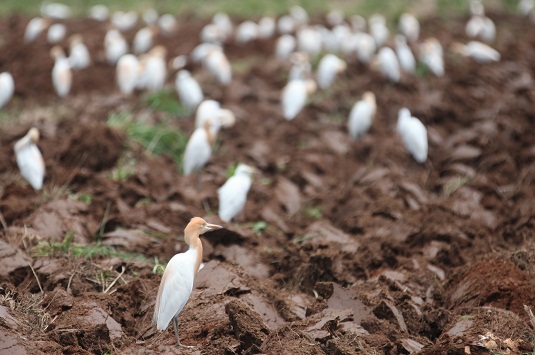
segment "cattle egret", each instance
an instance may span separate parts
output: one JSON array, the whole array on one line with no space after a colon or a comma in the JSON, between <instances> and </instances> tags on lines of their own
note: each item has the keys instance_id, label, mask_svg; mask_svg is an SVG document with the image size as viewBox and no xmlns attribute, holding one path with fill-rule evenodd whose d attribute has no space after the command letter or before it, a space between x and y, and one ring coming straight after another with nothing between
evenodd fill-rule
<instances>
[{"instance_id":1,"label":"cattle egret","mask_svg":"<svg viewBox=\"0 0 535 355\"><path fill-rule=\"evenodd\" d=\"M40 190L42 187L45 174L45 167L43 158L36 144L39 139L39 131L35 128L31 128L25 136L15 143L14 149L16 156L17 164L23 178L28 181L35 190Z\"/></svg>"},{"instance_id":2,"label":"cattle egret","mask_svg":"<svg viewBox=\"0 0 535 355\"><path fill-rule=\"evenodd\" d=\"M219 209L218 214L221 220L225 222L229 222L242 211L246 203L247 195L252 183L252 174L257 170L245 164L239 164L235 171L234 175L227 180L224 185L218 189L219 203Z\"/></svg>"},{"instance_id":3,"label":"cattle egret","mask_svg":"<svg viewBox=\"0 0 535 355\"><path fill-rule=\"evenodd\" d=\"M322 48L322 37L320 32L313 28L309 27L304 27L297 32L297 46L299 51L306 53L312 58L317 56L321 52Z\"/></svg>"},{"instance_id":4,"label":"cattle egret","mask_svg":"<svg viewBox=\"0 0 535 355\"><path fill-rule=\"evenodd\" d=\"M50 24L50 20L48 19L38 18L38 17L30 20L27 25L25 30L24 37L24 42L27 43L34 41L39 36L41 32L47 28Z\"/></svg>"},{"instance_id":5,"label":"cattle egret","mask_svg":"<svg viewBox=\"0 0 535 355\"><path fill-rule=\"evenodd\" d=\"M522 0L518 3L517 8L518 12L521 14L526 16L530 14L535 8L535 0Z\"/></svg>"},{"instance_id":6,"label":"cattle egret","mask_svg":"<svg viewBox=\"0 0 535 355\"><path fill-rule=\"evenodd\" d=\"M11 74L7 72L2 72L4 73L0 73L0 108L1 108L6 104L7 104L14 94L15 86L13 78Z\"/></svg>"},{"instance_id":7,"label":"cattle egret","mask_svg":"<svg viewBox=\"0 0 535 355\"><path fill-rule=\"evenodd\" d=\"M222 228L222 226L208 223L200 217L193 217L184 230L184 240L188 247L188 251L174 255L168 263L162 277L157 296L153 320L156 325L158 330L162 331L166 329L171 321L173 321L177 345L184 347L189 347L181 344L178 332L179 324L178 317L189 299L192 291L195 277L197 273L202 267L202 261L203 247L199 236L209 231Z\"/></svg>"},{"instance_id":8,"label":"cattle egret","mask_svg":"<svg viewBox=\"0 0 535 355\"><path fill-rule=\"evenodd\" d=\"M66 19L71 17L71 11L70 7L64 4L58 3L43 3L40 8L41 16L56 19Z\"/></svg>"},{"instance_id":9,"label":"cattle egret","mask_svg":"<svg viewBox=\"0 0 535 355\"><path fill-rule=\"evenodd\" d=\"M472 16L466 25L465 30L467 36L474 38L480 38L486 42L493 42L496 34L496 29L494 23L490 18L483 16Z\"/></svg>"},{"instance_id":10,"label":"cattle egret","mask_svg":"<svg viewBox=\"0 0 535 355\"><path fill-rule=\"evenodd\" d=\"M366 28L366 20L363 16L359 15L352 15L350 19L352 29L356 32L361 32L365 30Z\"/></svg>"},{"instance_id":11,"label":"cattle egret","mask_svg":"<svg viewBox=\"0 0 535 355\"><path fill-rule=\"evenodd\" d=\"M283 115L286 120L293 120L301 111L305 105L309 94L312 94L316 89L316 85L314 81L309 79L308 80L300 79L294 79L289 81L282 91L282 95L281 99L283 111Z\"/></svg>"},{"instance_id":12,"label":"cattle egret","mask_svg":"<svg viewBox=\"0 0 535 355\"><path fill-rule=\"evenodd\" d=\"M384 45L389 36L389 31L386 25L386 20L384 16L379 14L373 14L369 19L369 25L370 33L373 37L375 41L377 47L380 47Z\"/></svg>"},{"instance_id":13,"label":"cattle egret","mask_svg":"<svg viewBox=\"0 0 535 355\"><path fill-rule=\"evenodd\" d=\"M356 50L357 52L357 56L360 62L365 63L369 63L373 57L376 51L376 46L374 38L369 34L362 32L358 32L354 37Z\"/></svg>"},{"instance_id":14,"label":"cattle egret","mask_svg":"<svg viewBox=\"0 0 535 355\"><path fill-rule=\"evenodd\" d=\"M111 29L107 31L105 36L104 43L107 61L111 64L116 64L120 57L128 52L128 44L125 39L120 32L116 29Z\"/></svg>"},{"instance_id":15,"label":"cattle egret","mask_svg":"<svg viewBox=\"0 0 535 355\"><path fill-rule=\"evenodd\" d=\"M383 47L378 53L376 59L376 64L381 72L386 78L392 82L399 82L400 78L400 67L398 59L395 53L391 48L387 47Z\"/></svg>"},{"instance_id":16,"label":"cattle egret","mask_svg":"<svg viewBox=\"0 0 535 355\"><path fill-rule=\"evenodd\" d=\"M401 137L404 145L418 163L423 163L427 160L428 148L427 130L423 123L417 118L412 116L410 112L407 108L401 108L398 114L397 130Z\"/></svg>"},{"instance_id":17,"label":"cattle egret","mask_svg":"<svg viewBox=\"0 0 535 355\"><path fill-rule=\"evenodd\" d=\"M372 124L376 111L376 102L375 95L371 92L365 92L363 95L361 100L355 103L349 115L348 128L349 134L353 139L357 139L368 132Z\"/></svg>"},{"instance_id":18,"label":"cattle egret","mask_svg":"<svg viewBox=\"0 0 535 355\"><path fill-rule=\"evenodd\" d=\"M259 20L258 27L258 37L261 39L267 39L273 37L274 33L275 33L276 25L274 18L270 17L263 17Z\"/></svg>"},{"instance_id":19,"label":"cattle egret","mask_svg":"<svg viewBox=\"0 0 535 355\"><path fill-rule=\"evenodd\" d=\"M212 23L209 23L202 28L200 35L201 41L204 43L210 43L219 44L223 42L224 40L224 35L223 33L218 26Z\"/></svg>"},{"instance_id":20,"label":"cattle egret","mask_svg":"<svg viewBox=\"0 0 535 355\"><path fill-rule=\"evenodd\" d=\"M100 22L106 21L109 17L110 11L108 7L104 5L100 4L99 4L92 6L89 10L89 17L97 21L102 21Z\"/></svg>"},{"instance_id":21,"label":"cattle egret","mask_svg":"<svg viewBox=\"0 0 535 355\"><path fill-rule=\"evenodd\" d=\"M221 45L212 43L201 43L195 47L192 51L190 55L192 61L196 63L199 62L204 62L204 61L208 55L212 50L222 50L222 49Z\"/></svg>"},{"instance_id":22,"label":"cattle egret","mask_svg":"<svg viewBox=\"0 0 535 355\"><path fill-rule=\"evenodd\" d=\"M65 25L56 23L50 26L47 33L47 40L49 44L56 44L63 40L65 38L66 32L67 30Z\"/></svg>"},{"instance_id":23,"label":"cattle egret","mask_svg":"<svg viewBox=\"0 0 535 355\"><path fill-rule=\"evenodd\" d=\"M308 55L304 53L299 52L295 52L290 55L290 61L293 65L290 70L289 75L289 80L300 79L306 79L310 78L312 69L312 65L310 63L308 59Z\"/></svg>"},{"instance_id":24,"label":"cattle egret","mask_svg":"<svg viewBox=\"0 0 535 355\"><path fill-rule=\"evenodd\" d=\"M141 86L149 91L156 91L163 88L167 74L167 70L165 58L167 51L165 47L161 46L155 46L143 57L142 64L143 71L140 78L142 84Z\"/></svg>"},{"instance_id":25,"label":"cattle egret","mask_svg":"<svg viewBox=\"0 0 535 355\"><path fill-rule=\"evenodd\" d=\"M212 48L206 56L203 62L204 65L215 80L220 84L226 86L230 84L232 77L232 73L230 64L227 58L223 52L221 48Z\"/></svg>"},{"instance_id":26,"label":"cattle egret","mask_svg":"<svg viewBox=\"0 0 535 355\"><path fill-rule=\"evenodd\" d=\"M406 37L403 35L396 35L395 38L396 51L399 61L401 68L405 71L411 74L415 72L416 65L416 61L414 56L411 50L406 41Z\"/></svg>"},{"instance_id":27,"label":"cattle egret","mask_svg":"<svg viewBox=\"0 0 535 355\"><path fill-rule=\"evenodd\" d=\"M145 10L144 10L142 14L142 18L144 22L148 25L152 25L156 24L157 20L158 20L159 16L158 12L153 8L149 8Z\"/></svg>"},{"instance_id":28,"label":"cattle egret","mask_svg":"<svg viewBox=\"0 0 535 355\"><path fill-rule=\"evenodd\" d=\"M139 71L139 64L138 60L134 55L130 54L125 54L118 60L116 68L116 81L121 92L126 95L130 95L134 90L138 81Z\"/></svg>"},{"instance_id":29,"label":"cattle egret","mask_svg":"<svg viewBox=\"0 0 535 355\"><path fill-rule=\"evenodd\" d=\"M444 76L444 67L443 50L442 46L439 41L435 38L429 38L420 45L419 56L419 60L430 69L433 74L437 76Z\"/></svg>"},{"instance_id":30,"label":"cattle egret","mask_svg":"<svg viewBox=\"0 0 535 355\"><path fill-rule=\"evenodd\" d=\"M419 22L413 14L405 13L400 16L399 23L399 29L400 33L404 35L409 41L413 42L417 41L419 36L420 30L420 26Z\"/></svg>"},{"instance_id":31,"label":"cattle egret","mask_svg":"<svg viewBox=\"0 0 535 355\"><path fill-rule=\"evenodd\" d=\"M127 31L133 28L136 24L138 20L138 14L134 11L125 12L121 11L117 11L112 14L111 22L113 26L122 31Z\"/></svg>"},{"instance_id":32,"label":"cattle egret","mask_svg":"<svg viewBox=\"0 0 535 355\"><path fill-rule=\"evenodd\" d=\"M452 44L453 51L458 53L464 56L469 57L473 59L477 62L482 64L492 62L498 62L501 56L499 52L493 48L481 42L475 41L471 41L466 45L457 42Z\"/></svg>"},{"instance_id":33,"label":"cattle egret","mask_svg":"<svg viewBox=\"0 0 535 355\"><path fill-rule=\"evenodd\" d=\"M283 15L278 19L277 24L277 29L280 34L289 34L295 31L296 25L295 21L291 16L287 15Z\"/></svg>"},{"instance_id":34,"label":"cattle egret","mask_svg":"<svg viewBox=\"0 0 535 355\"><path fill-rule=\"evenodd\" d=\"M211 127L213 133L217 134L219 127L228 127L233 126L235 122L235 117L231 110L221 108L220 103L214 100L204 100L198 107L196 112L195 123L195 128L204 127L208 122L212 123Z\"/></svg>"},{"instance_id":35,"label":"cattle egret","mask_svg":"<svg viewBox=\"0 0 535 355\"><path fill-rule=\"evenodd\" d=\"M294 5L289 10L290 15L295 21L298 26L303 26L307 24L309 20L309 18L308 14L304 8L300 6Z\"/></svg>"},{"instance_id":36,"label":"cattle egret","mask_svg":"<svg viewBox=\"0 0 535 355\"><path fill-rule=\"evenodd\" d=\"M186 107L191 110L195 109L203 99L203 93L201 88L198 82L191 75L189 71L185 70L180 70L177 74L175 82L175 87L178 95L182 104Z\"/></svg>"},{"instance_id":37,"label":"cattle egret","mask_svg":"<svg viewBox=\"0 0 535 355\"><path fill-rule=\"evenodd\" d=\"M283 61L289 58L290 54L295 50L296 46L296 42L295 37L289 34L285 34L281 36L277 39L276 46L276 56L279 60Z\"/></svg>"},{"instance_id":38,"label":"cattle egret","mask_svg":"<svg viewBox=\"0 0 535 355\"><path fill-rule=\"evenodd\" d=\"M72 82L72 74L71 69L68 58L66 57L64 52L62 48L58 46L54 46L51 50L51 55L55 62L52 71L52 80L54 88L58 96L62 98L66 97L69 93L71 88Z\"/></svg>"},{"instance_id":39,"label":"cattle egret","mask_svg":"<svg viewBox=\"0 0 535 355\"><path fill-rule=\"evenodd\" d=\"M223 41L226 41L231 35L233 31L233 26L232 22L230 18L227 14L223 13L215 13L212 19L212 23L216 25L221 33L223 37Z\"/></svg>"},{"instance_id":40,"label":"cattle egret","mask_svg":"<svg viewBox=\"0 0 535 355\"><path fill-rule=\"evenodd\" d=\"M196 128L187 143L183 158L183 165L184 175L188 176L192 173L198 173L206 164L210 158L212 149L211 147L215 140L216 136L213 132L218 129L216 127L214 130L212 122L207 121L203 127Z\"/></svg>"},{"instance_id":41,"label":"cattle egret","mask_svg":"<svg viewBox=\"0 0 535 355\"><path fill-rule=\"evenodd\" d=\"M177 21L175 17L171 14L163 14L158 20L158 27L164 34L168 35L175 31L177 27Z\"/></svg>"},{"instance_id":42,"label":"cattle egret","mask_svg":"<svg viewBox=\"0 0 535 355\"><path fill-rule=\"evenodd\" d=\"M69 40L70 47L69 60L72 69L82 69L86 68L90 65L91 61L90 56L88 49L84 43L83 44L83 39L81 35L75 34L70 37Z\"/></svg>"},{"instance_id":43,"label":"cattle egret","mask_svg":"<svg viewBox=\"0 0 535 355\"><path fill-rule=\"evenodd\" d=\"M326 20L329 25L333 27L339 25L341 25L344 21L344 14L341 10L337 9L332 9L326 16Z\"/></svg>"},{"instance_id":44,"label":"cattle egret","mask_svg":"<svg viewBox=\"0 0 535 355\"><path fill-rule=\"evenodd\" d=\"M243 22L237 27L235 39L236 39L236 43L240 44L244 44L258 38L258 25L254 22L249 20Z\"/></svg>"},{"instance_id":45,"label":"cattle egret","mask_svg":"<svg viewBox=\"0 0 535 355\"><path fill-rule=\"evenodd\" d=\"M146 26L137 31L133 41L134 53L139 54L144 53L151 49L153 45L154 36L155 36L157 32L157 28L154 26Z\"/></svg>"},{"instance_id":46,"label":"cattle egret","mask_svg":"<svg viewBox=\"0 0 535 355\"><path fill-rule=\"evenodd\" d=\"M316 75L316 77L319 88L325 89L331 86L335 79L337 74L341 73L345 70L347 66L345 61L330 53L324 56L319 63Z\"/></svg>"}]
</instances>

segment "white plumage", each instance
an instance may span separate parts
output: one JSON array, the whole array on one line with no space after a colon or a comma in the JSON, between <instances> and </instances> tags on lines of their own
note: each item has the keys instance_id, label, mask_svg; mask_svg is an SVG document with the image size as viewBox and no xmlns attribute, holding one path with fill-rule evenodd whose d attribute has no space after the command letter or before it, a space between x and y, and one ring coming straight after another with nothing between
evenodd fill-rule
<instances>
[{"instance_id":1,"label":"white plumage","mask_svg":"<svg viewBox=\"0 0 535 355\"><path fill-rule=\"evenodd\" d=\"M239 44L244 44L250 41L254 40L258 38L258 25L252 21L248 20L243 22L237 27L236 32L236 42Z\"/></svg>"},{"instance_id":2,"label":"white plumage","mask_svg":"<svg viewBox=\"0 0 535 355\"><path fill-rule=\"evenodd\" d=\"M222 35L223 41L227 40L230 36L231 35L233 30L233 26L232 22L230 18L226 13L220 13L222 12L214 14L214 15L212 19L212 23L216 25L219 29Z\"/></svg>"},{"instance_id":3,"label":"white plumage","mask_svg":"<svg viewBox=\"0 0 535 355\"><path fill-rule=\"evenodd\" d=\"M263 17L259 20L258 27L258 37L262 39L266 39L270 38L274 35L276 27L276 24L274 18L265 16L267 17Z\"/></svg>"},{"instance_id":4,"label":"white plumage","mask_svg":"<svg viewBox=\"0 0 535 355\"><path fill-rule=\"evenodd\" d=\"M306 103L309 94L315 90L315 84L313 80L294 79L289 81L282 91L282 97L281 99L283 111L283 115L286 120L293 120L301 111L304 107Z\"/></svg>"},{"instance_id":5,"label":"white plumage","mask_svg":"<svg viewBox=\"0 0 535 355\"><path fill-rule=\"evenodd\" d=\"M70 45L69 62L72 69L82 69L86 68L90 65L91 61L89 52L80 35L74 35L70 37Z\"/></svg>"},{"instance_id":6,"label":"white plumage","mask_svg":"<svg viewBox=\"0 0 535 355\"><path fill-rule=\"evenodd\" d=\"M9 72L2 72L4 73L0 73L0 108L1 108L6 104L7 104L14 94L15 86L14 80L12 76Z\"/></svg>"},{"instance_id":7,"label":"white plumage","mask_svg":"<svg viewBox=\"0 0 535 355\"><path fill-rule=\"evenodd\" d=\"M397 130L401 137L404 145L418 163L423 163L427 160L428 148L427 130L423 123L417 118L412 116L410 112L407 108L401 108L398 114Z\"/></svg>"},{"instance_id":8,"label":"white plumage","mask_svg":"<svg viewBox=\"0 0 535 355\"><path fill-rule=\"evenodd\" d=\"M364 92L362 99L355 103L349 115L348 128L349 133L352 138L356 139L368 132L372 124L376 111L376 104L375 95L371 92Z\"/></svg>"},{"instance_id":9,"label":"white plumage","mask_svg":"<svg viewBox=\"0 0 535 355\"><path fill-rule=\"evenodd\" d=\"M134 38L133 42L134 52L138 54L144 53L151 49L153 45L153 37L156 32L156 28L152 26L146 26L137 31Z\"/></svg>"},{"instance_id":10,"label":"white plumage","mask_svg":"<svg viewBox=\"0 0 535 355\"><path fill-rule=\"evenodd\" d=\"M141 82L143 87L149 91L156 91L162 89L164 85L167 74L167 69L165 59L166 53L167 51L165 47L161 46L156 46L150 50L144 58L143 63L143 70Z\"/></svg>"},{"instance_id":11,"label":"white plumage","mask_svg":"<svg viewBox=\"0 0 535 355\"><path fill-rule=\"evenodd\" d=\"M289 34L285 34L281 36L277 39L276 46L276 55L277 59L282 60L280 61L285 60L289 58L290 54L295 50L296 46L296 42L295 37Z\"/></svg>"},{"instance_id":12,"label":"white plumage","mask_svg":"<svg viewBox=\"0 0 535 355\"><path fill-rule=\"evenodd\" d=\"M415 72L416 65L416 61L411 49L407 44L405 36L401 35L396 35L395 39L396 51L399 61L401 68L406 72L411 73L411 74Z\"/></svg>"},{"instance_id":13,"label":"white plumage","mask_svg":"<svg viewBox=\"0 0 535 355\"><path fill-rule=\"evenodd\" d=\"M180 70L177 74L175 82L175 87L178 95L182 104L189 109L193 110L197 107L204 97L201 87L197 81L191 75L189 71L185 70Z\"/></svg>"},{"instance_id":14,"label":"white plumage","mask_svg":"<svg viewBox=\"0 0 535 355\"><path fill-rule=\"evenodd\" d=\"M157 20L158 20L159 16L158 12L153 8L149 8L145 10L144 10L142 14L142 18L145 23L149 25L153 25L156 24Z\"/></svg>"},{"instance_id":15,"label":"white plumage","mask_svg":"<svg viewBox=\"0 0 535 355\"><path fill-rule=\"evenodd\" d=\"M363 63L367 63L371 60L375 53L377 48L373 36L364 32L360 32L354 35L355 45L359 61Z\"/></svg>"},{"instance_id":16,"label":"white plumage","mask_svg":"<svg viewBox=\"0 0 535 355\"><path fill-rule=\"evenodd\" d=\"M69 93L71 88L72 82L72 73L68 59L65 55L61 47L56 46L51 49L51 56L55 59L55 63L52 69L52 80L53 86L58 96L62 98L66 97Z\"/></svg>"},{"instance_id":17,"label":"white plumage","mask_svg":"<svg viewBox=\"0 0 535 355\"><path fill-rule=\"evenodd\" d=\"M439 41L435 38L429 38L421 44L420 48L419 59L422 63L428 67L434 75L439 76L444 76L444 67L443 50L442 46Z\"/></svg>"},{"instance_id":18,"label":"white plumage","mask_svg":"<svg viewBox=\"0 0 535 355\"><path fill-rule=\"evenodd\" d=\"M99 4L92 6L89 10L89 17L97 21L101 21L101 22L105 21L109 18L110 12L109 8L107 6L100 4Z\"/></svg>"},{"instance_id":19,"label":"white plumage","mask_svg":"<svg viewBox=\"0 0 535 355\"><path fill-rule=\"evenodd\" d=\"M119 31L115 29L111 29L106 33L104 41L104 45L106 54L107 61L111 64L116 64L119 58L128 52L128 44L125 39Z\"/></svg>"},{"instance_id":20,"label":"white plumage","mask_svg":"<svg viewBox=\"0 0 535 355\"><path fill-rule=\"evenodd\" d=\"M205 127L205 125L209 123L212 133L217 134L220 127L229 127L235 124L235 117L231 110L221 108L220 103L214 100L203 100L198 107L196 112L195 123L195 128Z\"/></svg>"},{"instance_id":21,"label":"white plumage","mask_svg":"<svg viewBox=\"0 0 535 355\"><path fill-rule=\"evenodd\" d=\"M340 59L336 55L329 53L324 56L319 63L318 68L316 74L316 78L319 88L325 89L331 86L335 79L337 74L338 74L345 70L347 66L344 60Z\"/></svg>"},{"instance_id":22,"label":"white plumage","mask_svg":"<svg viewBox=\"0 0 535 355\"><path fill-rule=\"evenodd\" d=\"M384 16L380 14L375 14L370 17L368 22L369 24L369 29L370 33L373 37L378 48L384 45L389 36L389 31L386 25L386 20Z\"/></svg>"},{"instance_id":23,"label":"white plumage","mask_svg":"<svg viewBox=\"0 0 535 355\"><path fill-rule=\"evenodd\" d=\"M489 46L484 43L476 41L471 41L466 45L459 43L453 43L453 50L465 56L473 59L477 62L482 64L492 62L497 62L500 60L501 56L499 52L493 48Z\"/></svg>"},{"instance_id":24,"label":"white plumage","mask_svg":"<svg viewBox=\"0 0 535 355\"><path fill-rule=\"evenodd\" d=\"M317 56L321 52L322 48L322 37L320 32L313 28L308 27L304 27L297 32L297 47L299 51L306 53L312 58Z\"/></svg>"},{"instance_id":25,"label":"white plumage","mask_svg":"<svg viewBox=\"0 0 535 355\"><path fill-rule=\"evenodd\" d=\"M139 64L138 60L134 55L130 54L125 54L118 60L116 68L116 81L119 88L122 93L126 95L130 95L134 90L138 81L139 69Z\"/></svg>"},{"instance_id":26,"label":"white plumage","mask_svg":"<svg viewBox=\"0 0 535 355\"><path fill-rule=\"evenodd\" d=\"M404 35L409 41L413 42L417 41L419 36L420 30L420 26L419 22L413 14L405 13L400 16L399 23L399 29L400 33Z\"/></svg>"},{"instance_id":27,"label":"white plumage","mask_svg":"<svg viewBox=\"0 0 535 355\"><path fill-rule=\"evenodd\" d=\"M190 175L191 173L198 172L203 168L210 159L212 150L211 145L215 137L211 130L210 124L209 123L202 127L196 128L187 143L183 158L183 165L184 175Z\"/></svg>"},{"instance_id":28,"label":"white plumage","mask_svg":"<svg viewBox=\"0 0 535 355\"><path fill-rule=\"evenodd\" d=\"M112 14L111 21L114 27L115 27L121 31L127 31L133 28L136 24L138 20L138 14L134 11L130 11L126 12L122 11L117 11Z\"/></svg>"},{"instance_id":29,"label":"white plumage","mask_svg":"<svg viewBox=\"0 0 535 355\"><path fill-rule=\"evenodd\" d=\"M17 164L23 178L28 181L35 190L40 190L42 187L45 174L45 167L43 158L36 144L39 139L39 131L35 128L31 128L28 133L15 144L14 149L16 156Z\"/></svg>"},{"instance_id":30,"label":"white plumage","mask_svg":"<svg viewBox=\"0 0 535 355\"><path fill-rule=\"evenodd\" d=\"M71 17L71 8L64 4L52 2L44 2L40 8L41 16L56 19L66 19Z\"/></svg>"},{"instance_id":31,"label":"white plumage","mask_svg":"<svg viewBox=\"0 0 535 355\"><path fill-rule=\"evenodd\" d=\"M220 84L226 86L230 84L232 77L232 73L230 64L227 58L221 49L212 48L207 55L204 60L204 65L215 80Z\"/></svg>"},{"instance_id":32,"label":"white plumage","mask_svg":"<svg viewBox=\"0 0 535 355\"><path fill-rule=\"evenodd\" d=\"M37 17L32 19L28 22L28 23L25 30L24 37L24 42L27 43L34 41L40 34L40 33L50 25L50 20Z\"/></svg>"},{"instance_id":33,"label":"white plumage","mask_svg":"<svg viewBox=\"0 0 535 355\"><path fill-rule=\"evenodd\" d=\"M395 53L391 48L387 47L383 47L377 54L377 60L381 73L392 82L399 82L401 74L400 73L400 67L398 59Z\"/></svg>"},{"instance_id":34,"label":"white plumage","mask_svg":"<svg viewBox=\"0 0 535 355\"><path fill-rule=\"evenodd\" d=\"M158 27L164 34L168 35L175 31L177 27L177 22L176 17L170 14L163 14L158 20Z\"/></svg>"},{"instance_id":35,"label":"white plumage","mask_svg":"<svg viewBox=\"0 0 535 355\"><path fill-rule=\"evenodd\" d=\"M65 25L56 23L50 26L47 33L47 37L48 43L53 45L58 43L64 39L66 34L67 30Z\"/></svg>"},{"instance_id":36,"label":"white plumage","mask_svg":"<svg viewBox=\"0 0 535 355\"><path fill-rule=\"evenodd\" d=\"M219 209L218 214L221 220L227 222L231 221L232 219L242 211L246 203L247 195L252 183L252 175L256 169L244 164L239 164L234 175L227 180L223 186L218 189L219 203Z\"/></svg>"},{"instance_id":37,"label":"white plumage","mask_svg":"<svg viewBox=\"0 0 535 355\"><path fill-rule=\"evenodd\" d=\"M277 29L280 34L289 34L293 32L295 30L296 26L295 20L290 16L288 15L284 15L280 17L279 18L277 22Z\"/></svg>"}]
</instances>

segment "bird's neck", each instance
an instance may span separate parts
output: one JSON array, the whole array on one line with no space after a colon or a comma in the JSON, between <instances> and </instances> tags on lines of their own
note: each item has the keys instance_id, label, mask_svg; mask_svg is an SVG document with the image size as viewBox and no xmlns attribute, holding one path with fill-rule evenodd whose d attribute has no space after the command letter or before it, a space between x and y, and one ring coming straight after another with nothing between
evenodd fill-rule
<instances>
[{"instance_id":1,"label":"bird's neck","mask_svg":"<svg viewBox=\"0 0 535 355\"><path fill-rule=\"evenodd\" d=\"M191 237L186 239L186 241L189 246L189 250L193 250L197 253L196 255L195 272L196 273L198 272L201 262L202 264L203 248L202 243L198 235L195 235Z\"/></svg>"}]
</instances>

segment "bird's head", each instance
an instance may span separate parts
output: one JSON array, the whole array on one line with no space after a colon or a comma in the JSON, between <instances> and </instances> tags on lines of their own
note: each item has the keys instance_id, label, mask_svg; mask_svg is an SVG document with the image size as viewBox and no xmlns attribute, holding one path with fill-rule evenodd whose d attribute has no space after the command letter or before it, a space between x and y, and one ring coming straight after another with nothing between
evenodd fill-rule
<instances>
[{"instance_id":1,"label":"bird's head","mask_svg":"<svg viewBox=\"0 0 535 355\"><path fill-rule=\"evenodd\" d=\"M34 127L32 127L28 132L28 136L29 136L31 140L34 144L38 142L40 137L40 135L38 129Z\"/></svg>"},{"instance_id":2,"label":"bird's head","mask_svg":"<svg viewBox=\"0 0 535 355\"><path fill-rule=\"evenodd\" d=\"M374 93L370 91L366 91L363 95L362 98L367 102L368 102L374 106L376 105L376 98Z\"/></svg>"},{"instance_id":3,"label":"bird's head","mask_svg":"<svg viewBox=\"0 0 535 355\"><path fill-rule=\"evenodd\" d=\"M185 238L187 243L192 241L187 239L195 235L201 235L209 231L215 230L223 228L222 226L208 223L203 219L199 217L193 217L188 224L184 230L185 234Z\"/></svg>"},{"instance_id":4,"label":"bird's head","mask_svg":"<svg viewBox=\"0 0 535 355\"><path fill-rule=\"evenodd\" d=\"M149 51L149 53L150 55L156 57L165 58L167 53L167 49L163 46L159 45L154 47Z\"/></svg>"},{"instance_id":5,"label":"bird's head","mask_svg":"<svg viewBox=\"0 0 535 355\"><path fill-rule=\"evenodd\" d=\"M457 42L453 42L450 47L452 52L463 55L465 52L466 45L462 44L464 43Z\"/></svg>"},{"instance_id":6,"label":"bird's head","mask_svg":"<svg viewBox=\"0 0 535 355\"><path fill-rule=\"evenodd\" d=\"M234 114L231 110L227 109L220 109L218 113L218 116L221 126L226 127L231 127L235 125L236 119Z\"/></svg>"},{"instance_id":7,"label":"bird's head","mask_svg":"<svg viewBox=\"0 0 535 355\"><path fill-rule=\"evenodd\" d=\"M76 44L78 44L83 43L83 39L82 35L78 34L74 34L69 37L69 44L72 46Z\"/></svg>"},{"instance_id":8,"label":"bird's head","mask_svg":"<svg viewBox=\"0 0 535 355\"><path fill-rule=\"evenodd\" d=\"M55 46L50 50L50 54L53 59L56 59L60 57L64 57L65 55L65 54L61 46Z\"/></svg>"},{"instance_id":9,"label":"bird's head","mask_svg":"<svg viewBox=\"0 0 535 355\"><path fill-rule=\"evenodd\" d=\"M237 166L234 175L241 175L241 174L250 176L254 174L258 173L258 170L255 168L251 166L241 163Z\"/></svg>"}]
</instances>

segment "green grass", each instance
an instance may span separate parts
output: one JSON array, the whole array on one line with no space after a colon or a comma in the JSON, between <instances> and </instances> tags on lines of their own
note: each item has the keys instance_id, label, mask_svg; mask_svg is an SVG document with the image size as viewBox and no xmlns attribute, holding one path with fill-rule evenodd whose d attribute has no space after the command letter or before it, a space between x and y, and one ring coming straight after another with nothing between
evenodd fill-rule
<instances>
[{"instance_id":1,"label":"green grass","mask_svg":"<svg viewBox=\"0 0 535 355\"><path fill-rule=\"evenodd\" d=\"M145 147L147 152L151 154L162 155L168 155L172 157L176 164L180 167L182 163L182 158L188 138L181 130L166 123L159 123L155 125L151 125L133 120L132 115L124 113L112 113L108 120L108 125L124 130L130 139L140 144Z\"/></svg>"},{"instance_id":2,"label":"green grass","mask_svg":"<svg viewBox=\"0 0 535 355\"><path fill-rule=\"evenodd\" d=\"M148 93L144 96L144 101L148 107L152 109L169 113L177 118L184 118L189 116L189 111L178 102L177 96L174 91L165 89L154 92Z\"/></svg>"},{"instance_id":3,"label":"green grass","mask_svg":"<svg viewBox=\"0 0 535 355\"><path fill-rule=\"evenodd\" d=\"M137 261L150 263L150 260L140 254L123 252L117 250L111 246L105 245L98 243L91 245L81 245L73 243L74 231L68 231L62 242L40 242L32 248L33 257L42 257L65 256L73 258L83 258L88 259L102 257L117 257L125 261Z\"/></svg>"}]
</instances>

